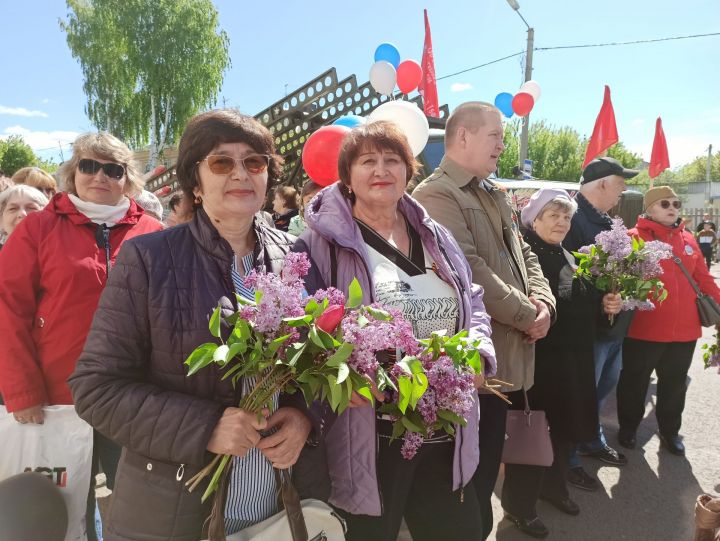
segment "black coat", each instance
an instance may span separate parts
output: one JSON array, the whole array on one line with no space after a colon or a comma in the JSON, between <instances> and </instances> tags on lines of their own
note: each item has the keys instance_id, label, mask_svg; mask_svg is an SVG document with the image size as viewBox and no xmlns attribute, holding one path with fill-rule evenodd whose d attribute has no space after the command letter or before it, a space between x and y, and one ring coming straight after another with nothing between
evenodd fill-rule
<instances>
[{"instance_id":1,"label":"black coat","mask_svg":"<svg viewBox=\"0 0 720 541\"><path fill-rule=\"evenodd\" d=\"M232 248L219 234L203 210L198 210L192 222L125 242L102 295L84 350L69 381L78 414L96 429L124 447L117 475L109 516L106 521L107 541L198 541L209 506L199 503L207 481L192 493L188 493L183 483L208 463L211 456L205 449L212 433L225 408L238 405L240 384L235 390L228 380L222 382L216 365L187 378L183 361L201 343L215 341L208 330L208 318L221 299L226 308L237 307L231 275ZM256 219L254 226L258 240L255 252L256 269L278 272L295 238L273 229ZM320 483L307 489L305 497L326 497L330 484L320 463L309 466L312 480ZM281 394L281 405L295 406L307 411L298 393L289 397ZM294 476L309 471L302 459L293 470ZM306 447L301 456L317 458L316 451Z\"/></svg>"},{"instance_id":2,"label":"black coat","mask_svg":"<svg viewBox=\"0 0 720 541\"><path fill-rule=\"evenodd\" d=\"M535 384L528 392L531 409L545 410L552 431L568 441L577 442L590 441L596 437L598 421L597 397L594 370L594 353L593 344L596 332L596 321L601 310L600 295L593 287L573 277L573 270L560 246L547 244L532 232L527 232L524 237L538 258L542 270L557 301L557 319L545 338L536 342L535 355Z\"/></svg>"}]
</instances>

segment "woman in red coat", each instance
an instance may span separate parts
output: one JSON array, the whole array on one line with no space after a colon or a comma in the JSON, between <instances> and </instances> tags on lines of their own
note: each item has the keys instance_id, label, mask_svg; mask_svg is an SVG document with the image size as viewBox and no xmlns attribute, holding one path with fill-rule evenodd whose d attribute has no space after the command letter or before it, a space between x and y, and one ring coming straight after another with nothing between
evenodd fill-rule
<instances>
[{"instance_id":1,"label":"woman in red coat","mask_svg":"<svg viewBox=\"0 0 720 541\"><path fill-rule=\"evenodd\" d=\"M636 444L636 432L645 412L645 401L651 375L654 369L657 376L657 394L656 413L661 443L673 454L684 455L685 449L679 435L687 388L686 381L697 339L701 336L701 325L696 305L696 294L688 279L673 258L660 262L664 272L661 278L668 293L667 299L650 311L637 311L623 345L623 366L617 389L617 397L620 445L632 449ZM702 292L720 302L720 290L709 272L701 252L692 234L686 231L679 215L681 203L674 191L666 186L649 189L644 198L645 214L639 217L636 227L630 233L647 241L658 240L672 245L673 255L679 258Z\"/></svg>"},{"instance_id":2,"label":"woman in red coat","mask_svg":"<svg viewBox=\"0 0 720 541\"><path fill-rule=\"evenodd\" d=\"M99 299L122 243L129 238L163 229L161 223L145 214L129 196L142 190L142 181L132 162L132 153L124 143L107 133L90 133L79 136L74 144L72 157L59 171L67 193L57 193L44 210L29 215L15 229L0 253L0 335L4 344L0 359L0 392L8 409L19 423L43 423L43 405L68 405L73 403L67 381L82 351ZM96 447L102 463L105 449L111 457L104 465L110 489L120 449L96 435Z\"/></svg>"}]
</instances>

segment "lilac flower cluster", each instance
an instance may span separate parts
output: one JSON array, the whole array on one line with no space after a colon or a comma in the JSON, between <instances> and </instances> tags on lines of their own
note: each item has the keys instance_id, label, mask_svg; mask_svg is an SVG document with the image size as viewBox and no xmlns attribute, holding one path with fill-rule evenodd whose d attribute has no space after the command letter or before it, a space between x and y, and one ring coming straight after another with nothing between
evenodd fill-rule
<instances>
[{"instance_id":1,"label":"lilac flower cluster","mask_svg":"<svg viewBox=\"0 0 720 541\"><path fill-rule=\"evenodd\" d=\"M669 244L661 241L650 241L645 243L643 247L639 250L638 257L637 267L634 269L638 275L642 276L646 280L661 276L663 272L660 262L673 257L672 248Z\"/></svg>"},{"instance_id":2,"label":"lilac flower cluster","mask_svg":"<svg viewBox=\"0 0 720 541\"><path fill-rule=\"evenodd\" d=\"M433 431L430 427L438 421L438 411L447 410L462 418L466 418L473 405L475 392L473 372L466 370L458 370L451 359L443 355L434 361L428 358L423 359L423 364L428 381L428 388L418 402L416 409L420 414L426 427L428 427L428 437L433 436ZM416 433L406 432L401 450L402 456L407 459L413 458L422 443L422 436ZM391 371L391 376L398 373Z\"/></svg>"},{"instance_id":3,"label":"lilac flower cluster","mask_svg":"<svg viewBox=\"0 0 720 541\"><path fill-rule=\"evenodd\" d=\"M343 292L333 287L330 287L324 290L322 289L316 291L316 293L312 296L316 301L320 303L327 299L328 301L328 305L331 306L335 305L344 306L346 301L345 296Z\"/></svg>"},{"instance_id":4,"label":"lilac flower cluster","mask_svg":"<svg viewBox=\"0 0 720 541\"><path fill-rule=\"evenodd\" d=\"M281 324L284 317L295 317L304 315L304 304L303 299L305 292L302 277L306 275L309 269L309 262L305 253L290 253L285 256L283 271L279 276L273 273L261 273L254 270L247 275L244 281L246 287L251 287L263 294L257 306L243 306L240 311L240 316L252 323L256 332L264 333L267 339L272 339L278 335L281 330L285 330Z\"/></svg>"},{"instance_id":5,"label":"lilac flower cluster","mask_svg":"<svg viewBox=\"0 0 720 541\"><path fill-rule=\"evenodd\" d=\"M630 255L633 249L632 244L632 240L628 234L628 231L620 218L615 218L612 227L609 231L604 231L598 234L595 239L596 243L608 256L608 262L618 262L623 260Z\"/></svg>"},{"instance_id":6,"label":"lilac flower cluster","mask_svg":"<svg viewBox=\"0 0 720 541\"><path fill-rule=\"evenodd\" d=\"M387 311L391 316L390 320L375 319L369 312L361 308L349 312L342 322L343 341L355 346L347 364L361 375L367 375L374 378L378 365L375 353L383 350L399 348L407 354L414 354L420 348L413 334L412 325L404 319L400 311L377 304L371 304L371 308Z\"/></svg>"},{"instance_id":7,"label":"lilac flower cluster","mask_svg":"<svg viewBox=\"0 0 720 541\"><path fill-rule=\"evenodd\" d=\"M636 299L629 298L623 300L622 306L621 310L626 311L633 310L646 311L655 310L655 304L648 300L641 301Z\"/></svg>"}]
</instances>

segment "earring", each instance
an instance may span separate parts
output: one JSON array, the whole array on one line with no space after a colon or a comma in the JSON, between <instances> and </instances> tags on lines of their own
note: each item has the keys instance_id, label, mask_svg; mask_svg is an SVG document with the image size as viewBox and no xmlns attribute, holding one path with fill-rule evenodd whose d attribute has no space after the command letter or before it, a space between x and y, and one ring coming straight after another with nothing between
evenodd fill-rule
<instances>
[{"instance_id":1,"label":"earring","mask_svg":"<svg viewBox=\"0 0 720 541\"><path fill-rule=\"evenodd\" d=\"M349 194L352 194L352 189L349 185L347 188Z\"/></svg>"},{"instance_id":2,"label":"earring","mask_svg":"<svg viewBox=\"0 0 720 541\"><path fill-rule=\"evenodd\" d=\"M198 195L197 194L194 198L194 204L199 205L202 203L202 197Z\"/></svg>"}]
</instances>

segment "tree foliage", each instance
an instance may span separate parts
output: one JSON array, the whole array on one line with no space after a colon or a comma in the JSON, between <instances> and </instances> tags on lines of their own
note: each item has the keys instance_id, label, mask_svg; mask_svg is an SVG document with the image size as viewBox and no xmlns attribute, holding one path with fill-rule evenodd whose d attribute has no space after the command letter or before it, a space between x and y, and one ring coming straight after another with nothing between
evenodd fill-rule
<instances>
[{"instance_id":1,"label":"tree foliage","mask_svg":"<svg viewBox=\"0 0 720 541\"><path fill-rule=\"evenodd\" d=\"M67 43L73 55L80 63L84 77L84 91L87 98L86 113L96 127L110 132L137 148L150 142L155 154L178 138L189 118L201 110L214 104L226 70L230 64L227 33L219 29L218 13L210 0L67 0L68 19L59 23L67 35Z\"/></svg>"},{"instance_id":2,"label":"tree foliage","mask_svg":"<svg viewBox=\"0 0 720 541\"><path fill-rule=\"evenodd\" d=\"M577 131L569 127L556 128L543 120L531 123L529 131L528 156L533 162L533 176L540 179L575 182L580 179L587 143L587 139L581 139ZM498 161L499 175L504 178L514 178L513 169L518 163L519 149L520 120L516 119L506 125L504 140L506 148ZM626 149L621 142L608 149L608 155L617 159L627 167L637 167L643 162L640 157Z\"/></svg>"},{"instance_id":3,"label":"tree foliage","mask_svg":"<svg viewBox=\"0 0 720 541\"><path fill-rule=\"evenodd\" d=\"M25 143L22 137L18 135L13 135L4 140L0 140L0 168L7 176L11 176L20 169L24 167L36 165L37 159L31 147Z\"/></svg>"}]
</instances>

